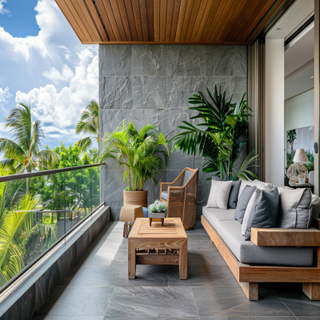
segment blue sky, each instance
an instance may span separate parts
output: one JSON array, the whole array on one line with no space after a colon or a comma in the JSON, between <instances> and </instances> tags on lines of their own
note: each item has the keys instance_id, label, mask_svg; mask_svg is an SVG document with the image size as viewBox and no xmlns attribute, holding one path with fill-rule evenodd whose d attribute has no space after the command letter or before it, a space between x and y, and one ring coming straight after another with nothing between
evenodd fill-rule
<instances>
[{"instance_id":1,"label":"blue sky","mask_svg":"<svg viewBox=\"0 0 320 320\"><path fill-rule=\"evenodd\" d=\"M54 0L0 0L0 137L10 137L8 130L4 128L4 119L9 110L21 102L31 107L33 120L40 119L43 124L46 137L45 143L52 148L59 145L62 140L66 146L77 141L80 137L75 134L74 127L79 118L81 112L92 99L98 100L98 45L86 46L82 45L60 10Z\"/></svg>"}]
</instances>

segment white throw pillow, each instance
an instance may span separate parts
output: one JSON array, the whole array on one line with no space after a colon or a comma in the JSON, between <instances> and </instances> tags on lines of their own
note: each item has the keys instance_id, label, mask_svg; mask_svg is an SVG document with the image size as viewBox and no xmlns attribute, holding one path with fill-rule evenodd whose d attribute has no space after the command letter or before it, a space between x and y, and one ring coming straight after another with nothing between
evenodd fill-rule
<instances>
[{"instance_id":1,"label":"white throw pillow","mask_svg":"<svg viewBox=\"0 0 320 320\"><path fill-rule=\"evenodd\" d=\"M242 235L245 236L247 231L247 227L250 215L254 207L254 205L261 193L261 189L257 188L256 189L252 195L249 202L248 203L244 216L242 226Z\"/></svg>"},{"instance_id":2,"label":"white throw pillow","mask_svg":"<svg viewBox=\"0 0 320 320\"><path fill-rule=\"evenodd\" d=\"M218 181L212 180L211 185L210 193L209 196L207 206L208 207L218 208L227 210L229 196L232 184L233 181Z\"/></svg>"},{"instance_id":3,"label":"white throw pillow","mask_svg":"<svg viewBox=\"0 0 320 320\"><path fill-rule=\"evenodd\" d=\"M238 201L242 192L247 185L251 186L255 186L260 189L269 190L273 189L275 187L272 183L268 183L257 180L251 181L253 180L244 180L240 179L241 181L240 190L239 188L238 197Z\"/></svg>"}]
</instances>

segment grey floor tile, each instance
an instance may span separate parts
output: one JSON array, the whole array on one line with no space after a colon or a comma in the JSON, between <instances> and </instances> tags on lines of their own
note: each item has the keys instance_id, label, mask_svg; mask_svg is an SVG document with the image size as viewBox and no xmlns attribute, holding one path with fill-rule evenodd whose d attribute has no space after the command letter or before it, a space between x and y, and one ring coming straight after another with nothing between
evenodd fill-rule
<instances>
[{"instance_id":1,"label":"grey floor tile","mask_svg":"<svg viewBox=\"0 0 320 320\"><path fill-rule=\"evenodd\" d=\"M104 320L104 317L102 316L82 316L76 315L78 316L68 316L66 319L66 316L48 316L43 319L45 320L67 320L65 319L72 320ZM35 320L37 320L36 318Z\"/></svg>"},{"instance_id":2,"label":"grey floor tile","mask_svg":"<svg viewBox=\"0 0 320 320\"><path fill-rule=\"evenodd\" d=\"M197 318L198 314L191 289L188 287L134 287L132 288L116 287L107 310L106 317L110 318L121 317L128 315L132 317L136 316L163 317L193 317Z\"/></svg>"},{"instance_id":3,"label":"grey floor tile","mask_svg":"<svg viewBox=\"0 0 320 320\"><path fill-rule=\"evenodd\" d=\"M114 287L82 287L70 286L65 289L54 305L53 308L49 311L48 316L104 316L112 294Z\"/></svg>"},{"instance_id":4,"label":"grey floor tile","mask_svg":"<svg viewBox=\"0 0 320 320\"><path fill-rule=\"evenodd\" d=\"M259 317L249 317L229 316L228 315L227 320L296 320L296 317L292 316L286 316L282 317L282 316L271 317L267 316ZM205 318L203 318L205 320L207 319ZM207 320L209 320L208 318ZM201 319L202 320L202 318Z\"/></svg>"},{"instance_id":5,"label":"grey floor tile","mask_svg":"<svg viewBox=\"0 0 320 320\"><path fill-rule=\"evenodd\" d=\"M90 287L113 286L115 285L121 269L117 266L93 265L83 265L77 272L72 279L69 285L72 286L86 286Z\"/></svg>"},{"instance_id":6,"label":"grey floor tile","mask_svg":"<svg viewBox=\"0 0 320 320\"><path fill-rule=\"evenodd\" d=\"M282 299L283 303L290 309L295 316L318 316L319 318L320 312L320 306L310 303L306 303L295 301Z\"/></svg>"}]
</instances>

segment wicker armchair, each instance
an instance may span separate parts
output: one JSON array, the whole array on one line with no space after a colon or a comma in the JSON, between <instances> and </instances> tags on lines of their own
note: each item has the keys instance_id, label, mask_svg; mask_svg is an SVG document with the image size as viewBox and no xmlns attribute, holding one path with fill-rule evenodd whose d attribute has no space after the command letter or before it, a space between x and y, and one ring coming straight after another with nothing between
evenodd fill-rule
<instances>
[{"instance_id":1,"label":"wicker armchair","mask_svg":"<svg viewBox=\"0 0 320 320\"><path fill-rule=\"evenodd\" d=\"M160 188L160 201L167 202L167 217L180 217L183 223L185 229L192 229L196 223L197 211L198 183L199 169L195 169L185 168L173 182L169 183L161 183Z\"/></svg>"}]
</instances>

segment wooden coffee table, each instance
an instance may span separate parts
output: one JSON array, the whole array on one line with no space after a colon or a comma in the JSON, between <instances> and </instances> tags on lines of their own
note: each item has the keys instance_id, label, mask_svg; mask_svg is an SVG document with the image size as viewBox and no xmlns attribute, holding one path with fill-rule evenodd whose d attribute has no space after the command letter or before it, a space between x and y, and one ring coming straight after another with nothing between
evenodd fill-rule
<instances>
[{"instance_id":1,"label":"wooden coffee table","mask_svg":"<svg viewBox=\"0 0 320 320\"><path fill-rule=\"evenodd\" d=\"M180 218L168 218L164 219L164 226L162 226L161 222L153 222L151 226L149 226L149 218L137 218L128 238L128 279L135 279L136 267L137 264L150 265L179 265L180 279L187 279L187 236L181 220Z\"/></svg>"}]
</instances>

